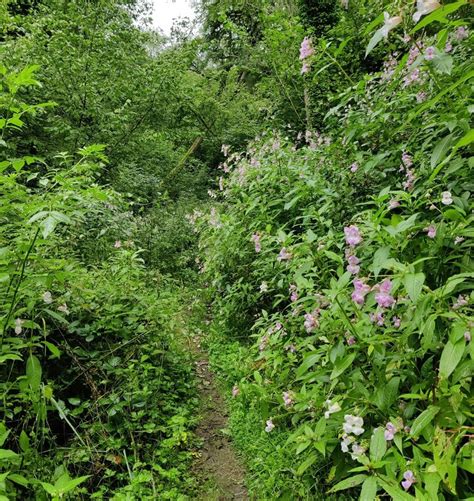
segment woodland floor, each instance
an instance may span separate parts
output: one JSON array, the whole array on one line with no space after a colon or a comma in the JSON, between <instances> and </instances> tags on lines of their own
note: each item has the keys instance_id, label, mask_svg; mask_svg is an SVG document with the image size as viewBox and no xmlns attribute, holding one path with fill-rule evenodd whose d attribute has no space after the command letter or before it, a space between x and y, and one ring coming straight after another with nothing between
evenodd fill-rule
<instances>
[{"instance_id":1,"label":"woodland floor","mask_svg":"<svg viewBox=\"0 0 474 501\"><path fill-rule=\"evenodd\" d=\"M201 414L202 418L196 430L196 434L202 443L193 469L202 486L198 499L211 501L232 500L244 501L249 499L245 483L245 470L236 455L227 431L227 410L225 402L216 384L213 374L210 369L207 354L202 350L199 338L192 338L189 345L196 357L195 363L201 406Z\"/></svg>"}]
</instances>

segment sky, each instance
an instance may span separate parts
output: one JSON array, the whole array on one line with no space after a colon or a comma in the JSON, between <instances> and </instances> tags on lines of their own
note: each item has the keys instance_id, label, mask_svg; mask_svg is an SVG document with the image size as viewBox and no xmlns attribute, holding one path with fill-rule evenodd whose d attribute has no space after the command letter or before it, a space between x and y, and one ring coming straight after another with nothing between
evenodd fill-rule
<instances>
[{"instance_id":1,"label":"sky","mask_svg":"<svg viewBox=\"0 0 474 501\"><path fill-rule=\"evenodd\" d=\"M172 26L174 18L181 17L189 17L192 19L194 15L190 0L153 0L153 26L162 29L164 33L168 35Z\"/></svg>"}]
</instances>

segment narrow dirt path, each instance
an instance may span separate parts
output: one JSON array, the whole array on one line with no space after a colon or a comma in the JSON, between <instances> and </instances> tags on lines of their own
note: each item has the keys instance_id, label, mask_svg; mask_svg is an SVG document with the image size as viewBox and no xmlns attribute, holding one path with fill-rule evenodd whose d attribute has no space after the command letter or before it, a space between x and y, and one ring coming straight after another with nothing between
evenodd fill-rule
<instances>
[{"instance_id":1,"label":"narrow dirt path","mask_svg":"<svg viewBox=\"0 0 474 501\"><path fill-rule=\"evenodd\" d=\"M196 354L196 371L199 381L198 385L201 402L201 411L202 419L196 430L197 436L201 439L203 444L194 467L195 473L202 483L202 491L197 499L215 501L234 500L245 501L249 499L245 485L245 471L237 458L229 437L225 432L227 425L227 412L225 402L217 388L213 375L209 368L208 356L201 348L199 339L193 338L190 342L192 351Z\"/></svg>"}]
</instances>

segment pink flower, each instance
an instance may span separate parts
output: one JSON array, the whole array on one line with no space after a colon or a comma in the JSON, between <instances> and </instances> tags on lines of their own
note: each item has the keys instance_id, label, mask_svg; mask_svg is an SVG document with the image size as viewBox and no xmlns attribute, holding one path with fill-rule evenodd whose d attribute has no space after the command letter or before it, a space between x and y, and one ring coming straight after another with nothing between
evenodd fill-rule
<instances>
[{"instance_id":1,"label":"pink flower","mask_svg":"<svg viewBox=\"0 0 474 501\"><path fill-rule=\"evenodd\" d=\"M378 291L375 295L375 299L378 305L383 308L389 308L395 304L395 299L390 294L392 287L392 283L389 279L385 279L382 283L377 286Z\"/></svg>"},{"instance_id":2,"label":"pink flower","mask_svg":"<svg viewBox=\"0 0 474 501\"><path fill-rule=\"evenodd\" d=\"M391 17L390 16L387 12L384 12L384 24L382 28L380 29L380 33L386 38L388 37L388 33L402 22L402 18L401 16L397 16Z\"/></svg>"},{"instance_id":3,"label":"pink flower","mask_svg":"<svg viewBox=\"0 0 474 501\"><path fill-rule=\"evenodd\" d=\"M308 62L304 61L302 65L301 72L302 75L307 73L311 70L310 65Z\"/></svg>"},{"instance_id":4,"label":"pink flower","mask_svg":"<svg viewBox=\"0 0 474 501\"><path fill-rule=\"evenodd\" d=\"M232 389L232 395L234 398L238 396L240 393L240 388L239 390L238 386L234 385Z\"/></svg>"},{"instance_id":5,"label":"pink flower","mask_svg":"<svg viewBox=\"0 0 474 501\"><path fill-rule=\"evenodd\" d=\"M114 244L114 248L121 248L122 244L120 240L116 240Z\"/></svg>"},{"instance_id":6,"label":"pink flower","mask_svg":"<svg viewBox=\"0 0 474 501\"><path fill-rule=\"evenodd\" d=\"M353 282L354 288L354 290L351 296L352 300L357 304L359 305L363 305L365 301L365 297L370 291L370 287L361 280L356 278Z\"/></svg>"},{"instance_id":7,"label":"pink flower","mask_svg":"<svg viewBox=\"0 0 474 501\"><path fill-rule=\"evenodd\" d=\"M395 199L391 199L388 204L388 209L391 210L392 210L400 206L400 202Z\"/></svg>"},{"instance_id":8,"label":"pink flower","mask_svg":"<svg viewBox=\"0 0 474 501\"><path fill-rule=\"evenodd\" d=\"M290 298L291 302L295 302L298 300L298 296L297 289L296 285L292 284L291 284L289 288L290 294L291 292Z\"/></svg>"},{"instance_id":9,"label":"pink flower","mask_svg":"<svg viewBox=\"0 0 474 501\"><path fill-rule=\"evenodd\" d=\"M319 322L317 317L320 311L316 310L315 309L312 313L308 313L304 315L305 323L304 321L304 326L308 334L312 332L314 329L319 327Z\"/></svg>"},{"instance_id":10,"label":"pink flower","mask_svg":"<svg viewBox=\"0 0 474 501\"><path fill-rule=\"evenodd\" d=\"M227 157L229 152L230 146L225 144L223 144L221 148L221 151L225 157Z\"/></svg>"},{"instance_id":11,"label":"pink flower","mask_svg":"<svg viewBox=\"0 0 474 501\"><path fill-rule=\"evenodd\" d=\"M377 323L377 325L382 326L384 325L385 320L382 312L376 312L375 314L371 313L369 316L371 322L373 323Z\"/></svg>"},{"instance_id":12,"label":"pink flower","mask_svg":"<svg viewBox=\"0 0 474 501\"><path fill-rule=\"evenodd\" d=\"M468 305L468 300L466 296L462 295L458 295L458 297L456 301L453 305L452 308L455 310L459 309L464 306Z\"/></svg>"},{"instance_id":13,"label":"pink flower","mask_svg":"<svg viewBox=\"0 0 474 501\"><path fill-rule=\"evenodd\" d=\"M413 162L412 158L408 153L404 152L402 154L402 162L404 166L408 168L412 166L413 164Z\"/></svg>"},{"instance_id":14,"label":"pink flower","mask_svg":"<svg viewBox=\"0 0 474 501\"><path fill-rule=\"evenodd\" d=\"M448 41L445 45L445 49L444 49L446 53L450 53L452 51L453 47L451 43L449 42Z\"/></svg>"},{"instance_id":15,"label":"pink flower","mask_svg":"<svg viewBox=\"0 0 474 501\"><path fill-rule=\"evenodd\" d=\"M431 225L424 229L425 232L427 232L427 236L432 239L434 239L436 236L437 230L435 225Z\"/></svg>"},{"instance_id":16,"label":"pink flower","mask_svg":"<svg viewBox=\"0 0 474 501\"><path fill-rule=\"evenodd\" d=\"M346 268L349 273L356 275L360 270L360 266L358 266L360 261L355 255L349 255L347 259L349 264L348 264L347 268Z\"/></svg>"},{"instance_id":17,"label":"pink flower","mask_svg":"<svg viewBox=\"0 0 474 501\"><path fill-rule=\"evenodd\" d=\"M265 432L270 433L275 427L275 426L272 421L272 419L268 419L266 422Z\"/></svg>"},{"instance_id":18,"label":"pink flower","mask_svg":"<svg viewBox=\"0 0 474 501\"><path fill-rule=\"evenodd\" d=\"M292 258L292 254L290 252L289 253L285 247L283 247L280 252L277 258L277 260L281 262L284 261L290 260Z\"/></svg>"},{"instance_id":19,"label":"pink flower","mask_svg":"<svg viewBox=\"0 0 474 501\"><path fill-rule=\"evenodd\" d=\"M464 338L466 342L470 342L471 340L471 335L469 331L465 331L467 332L464 332Z\"/></svg>"},{"instance_id":20,"label":"pink flower","mask_svg":"<svg viewBox=\"0 0 474 501\"><path fill-rule=\"evenodd\" d=\"M286 407L290 407L294 402L294 400L291 392L287 391L286 390L283 394L282 399L283 397L284 404Z\"/></svg>"},{"instance_id":21,"label":"pink flower","mask_svg":"<svg viewBox=\"0 0 474 501\"><path fill-rule=\"evenodd\" d=\"M356 340L354 336L350 336L347 340L347 344L350 346L352 346L356 344Z\"/></svg>"},{"instance_id":22,"label":"pink flower","mask_svg":"<svg viewBox=\"0 0 474 501\"><path fill-rule=\"evenodd\" d=\"M413 171L407 168L406 173L406 179L403 183L403 186L405 190L410 191L412 190L414 186L415 176Z\"/></svg>"},{"instance_id":23,"label":"pink flower","mask_svg":"<svg viewBox=\"0 0 474 501\"><path fill-rule=\"evenodd\" d=\"M386 441L393 440L394 437L398 430L397 429L393 423L389 422L386 425L384 435Z\"/></svg>"},{"instance_id":24,"label":"pink flower","mask_svg":"<svg viewBox=\"0 0 474 501\"><path fill-rule=\"evenodd\" d=\"M459 26L461 27L458 27L454 34L456 39L459 41L460 41L468 37L469 35L469 31L463 26Z\"/></svg>"},{"instance_id":25,"label":"pink flower","mask_svg":"<svg viewBox=\"0 0 474 501\"><path fill-rule=\"evenodd\" d=\"M314 54L314 49L313 49L311 40L307 37L305 37L302 42L301 44L300 51L300 57L299 55L300 60L302 60L306 59Z\"/></svg>"},{"instance_id":26,"label":"pink flower","mask_svg":"<svg viewBox=\"0 0 474 501\"><path fill-rule=\"evenodd\" d=\"M251 238L255 245L255 252L258 253L261 251L261 247L260 236L258 233L254 233Z\"/></svg>"},{"instance_id":27,"label":"pink flower","mask_svg":"<svg viewBox=\"0 0 474 501\"><path fill-rule=\"evenodd\" d=\"M358 170L359 166L358 168L358 164L359 163L355 162L351 164L350 169L351 172L354 173Z\"/></svg>"},{"instance_id":28,"label":"pink flower","mask_svg":"<svg viewBox=\"0 0 474 501\"><path fill-rule=\"evenodd\" d=\"M399 328L401 324L401 319L398 317L394 316L392 319L393 324L395 328Z\"/></svg>"},{"instance_id":29,"label":"pink flower","mask_svg":"<svg viewBox=\"0 0 474 501\"><path fill-rule=\"evenodd\" d=\"M407 470L403 475L404 480L400 483L406 491L408 491L412 485L416 482L416 480L412 471L411 470Z\"/></svg>"},{"instance_id":30,"label":"pink flower","mask_svg":"<svg viewBox=\"0 0 474 501\"><path fill-rule=\"evenodd\" d=\"M285 350L291 352L291 353L295 353L296 352L296 348L294 344L289 344L291 345L286 346Z\"/></svg>"},{"instance_id":31,"label":"pink flower","mask_svg":"<svg viewBox=\"0 0 474 501\"><path fill-rule=\"evenodd\" d=\"M352 225L348 227L343 228L345 229L344 230L346 242L349 246L354 247L359 244L362 240L362 238L359 229L356 225Z\"/></svg>"},{"instance_id":32,"label":"pink flower","mask_svg":"<svg viewBox=\"0 0 474 501\"><path fill-rule=\"evenodd\" d=\"M434 46L430 46L426 48L425 53L425 59L429 61L433 60L436 54L436 50Z\"/></svg>"},{"instance_id":33,"label":"pink flower","mask_svg":"<svg viewBox=\"0 0 474 501\"><path fill-rule=\"evenodd\" d=\"M17 335L21 334L22 330L22 326L25 321L23 319L17 318L15 320L15 328L14 330Z\"/></svg>"},{"instance_id":34,"label":"pink flower","mask_svg":"<svg viewBox=\"0 0 474 501\"><path fill-rule=\"evenodd\" d=\"M413 16L413 20L417 23L421 18L423 16L430 13L440 7L442 5L436 0L417 0L417 10Z\"/></svg>"},{"instance_id":35,"label":"pink flower","mask_svg":"<svg viewBox=\"0 0 474 501\"><path fill-rule=\"evenodd\" d=\"M425 101L427 97L427 93L425 91L421 91L416 94L416 99L418 103L421 103Z\"/></svg>"}]
</instances>

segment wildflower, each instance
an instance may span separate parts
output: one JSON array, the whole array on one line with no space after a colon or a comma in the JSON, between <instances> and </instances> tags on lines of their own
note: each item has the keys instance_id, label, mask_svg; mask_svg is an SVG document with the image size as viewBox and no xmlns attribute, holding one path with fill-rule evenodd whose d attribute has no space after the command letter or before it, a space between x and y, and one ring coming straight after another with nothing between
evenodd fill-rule
<instances>
[{"instance_id":1,"label":"wildflower","mask_svg":"<svg viewBox=\"0 0 474 501\"><path fill-rule=\"evenodd\" d=\"M425 232L427 232L427 236L432 239L434 239L436 236L437 230L435 225L431 225L424 229Z\"/></svg>"},{"instance_id":2,"label":"wildflower","mask_svg":"<svg viewBox=\"0 0 474 501\"><path fill-rule=\"evenodd\" d=\"M350 346L354 346L352 345L356 344L356 340L354 336L350 336L347 340L347 344Z\"/></svg>"},{"instance_id":3,"label":"wildflower","mask_svg":"<svg viewBox=\"0 0 474 501\"><path fill-rule=\"evenodd\" d=\"M342 437L341 446L341 450L345 453L349 452L349 445L355 441L355 437L349 435L345 433L344 433Z\"/></svg>"},{"instance_id":4,"label":"wildflower","mask_svg":"<svg viewBox=\"0 0 474 501\"><path fill-rule=\"evenodd\" d=\"M229 152L230 146L225 144L224 143L221 147L221 151L225 157L227 157Z\"/></svg>"},{"instance_id":5,"label":"wildflower","mask_svg":"<svg viewBox=\"0 0 474 501\"><path fill-rule=\"evenodd\" d=\"M408 153L404 152L402 154L402 161L403 165L407 168L411 167L413 164L413 160L411 156Z\"/></svg>"},{"instance_id":6,"label":"wildflower","mask_svg":"<svg viewBox=\"0 0 474 501\"><path fill-rule=\"evenodd\" d=\"M232 389L232 395L234 398L238 396L240 394L240 390L237 385L234 385Z\"/></svg>"},{"instance_id":7,"label":"wildflower","mask_svg":"<svg viewBox=\"0 0 474 501\"><path fill-rule=\"evenodd\" d=\"M360 445L361 444L354 443L352 446L352 451L351 456L353 460L356 460L360 456L366 451L366 448Z\"/></svg>"},{"instance_id":8,"label":"wildflower","mask_svg":"<svg viewBox=\"0 0 474 501\"><path fill-rule=\"evenodd\" d=\"M341 0L341 5L344 9L348 9L349 1L350 0Z\"/></svg>"},{"instance_id":9,"label":"wildflower","mask_svg":"<svg viewBox=\"0 0 474 501\"><path fill-rule=\"evenodd\" d=\"M344 230L346 242L349 246L354 247L359 244L362 240L359 229L356 225L352 225L348 227L343 228L345 229Z\"/></svg>"},{"instance_id":10,"label":"wildflower","mask_svg":"<svg viewBox=\"0 0 474 501\"><path fill-rule=\"evenodd\" d=\"M265 432L269 433L274 429L275 425L273 423L271 418L266 421L266 423Z\"/></svg>"},{"instance_id":11,"label":"wildflower","mask_svg":"<svg viewBox=\"0 0 474 501\"><path fill-rule=\"evenodd\" d=\"M445 45L445 48L444 49L446 53L450 53L451 52L453 48L452 44L448 41Z\"/></svg>"},{"instance_id":12,"label":"wildflower","mask_svg":"<svg viewBox=\"0 0 474 501\"><path fill-rule=\"evenodd\" d=\"M436 50L434 46L429 46L425 51L425 59L429 61L433 60L436 54Z\"/></svg>"},{"instance_id":13,"label":"wildflower","mask_svg":"<svg viewBox=\"0 0 474 501\"><path fill-rule=\"evenodd\" d=\"M347 259L348 261L347 271L352 274L356 275L360 270L360 266L358 266L360 261L355 255L349 255Z\"/></svg>"},{"instance_id":14,"label":"wildflower","mask_svg":"<svg viewBox=\"0 0 474 501\"><path fill-rule=\"evenodd\" d=\"M401 323L401 319L399 317L395 316L392 319L393 326L398 329L400 327Z\"/></svg>"},{"instance_id":15,"label":"wildflower","mask_svg":"<svg viewBox=\"0 0 474 501\"><path fill-rule=\"evenodd\" d=\"M364 433L363 422L363 418L359 416L345 415L344 418L345 422L343 424L343 429L345 433L349 434L353 434L358 436Z\"/></svg>"},{"instance_id":16,"label":"wildflower","mask_svg":"<svg viewBox=\"0 0 474 501\"><path fill-rule=\"evenodd\" d=\"M222 191L224 190L224 181L222 176L220 176L219 179L219 190Z\"/></svg>"},{"instance_id":17,"label":"wildflower","mask_svg":"<svg viewBox=\"0 0 474 501\"><path fill-rule=\"evenodd\" d=\"M282 323L278 321L278 323L277 321L274 328L274 332L277 332L283 329L283 327Z\"/></svg>"},{"instance_id":18,"label":"wildflower","mask_svg":"<svg viewBox=\"0 0 474 501\"><path fill-rule=\"evenodd\" d=\"M312 332L314 329L319 327L319 322L317 317L318 311L319 310L316 310L311 313L308 313L304 315L305 323L304 321L304 326L308 334Z\"/></svg>"},{"instance_id":19,"label":"wildflower","mask_svg":"<svg viewBox=\"0 0 474 501\"><path fill-rule=\"evenodd\" d=\"M351 172L354 173L358 170L359 166L358 168L358 164L359 163L355 162L351 164L350 169Z\"/></svg>"},{"instance_id":20,"label":"wildflower","mask_svg":"<svg viewBox=\"0 0 474 501\"><path fill-rule=\"evenodd\" d=\"M468 300L466 296L460 295L458 295L458 297L455 303L453 304L452 309L456 310L461 308L462 307L467 305L468 304Z\"/></svg>"},{"instance_id":21,"label":"wildflower","mask_svg":"<svg viewBox=\"0 0 474 501\"><path fill-rule=\"evenodd\" d=\"M395 299L390 294L392 287L392 283L390 279L385 279L382 283L377 286L378 291L375 295L375 299L378 305L383 308L389 308L395 304Z\"/></svg>"},{"instance_id":22,"label":"wildflower","mask_svg":"<svg viewBox=\"0 0 474 501\"><path fill-rule=\"evenodd\" d=\"M264 293L268 291L268 284L266 282L262 282L259 289L261 293Z\"/></svg>"},{"instance_id":23,"label":"wildflower","mask_svg":"<svg viewBox=\"0 0 474 501\"><path fill-rule=\"evenodd\" d=\"M441 202L445 205L451 205L453 202L452 195L449 191L445 191L443 192L442 193L442 197Z\"/></svg>"},{"instance_id":24,"label":"wildflower","mask_svg":"<svg viewBox=\"0 0 474 501\"><path fill-rule=\"evenodd\" d=\"M376 312L375 314L371 313L369 316L371 322L373 323L377 323L377 325L382 326L384 325L385 320L382 312Z\"/></svg>"},{"instance_id":25,"label":"wildflower","mask_svg":"<svg viewBox=\"0 0 474 501\"><path fill-rule=\"evenodd\" d=\"M391 199L388 204L388 209L391 210L392 210L400 206L400 202L395 199Z\"/></svg>"},{"instance_id":26,"label":"wildflower","mask_svg":"<svg viewBox=\"0 0 474 501\"><path fill-rule=\"evenodd\" d=\"M464 332L464 338L466 342L470 342L471 340L471 335L469 331L465 331L467 332Z\"/></svg>"},{"instance_id":27,"label":"wildflower","mask_svg":"<svg viewBox=\"0 0 474 501\"><path fill-rule=\"evenodd\" d=\"M454 242L457 246L460 242L461 243L465 240L464 237L460 236L456 236Z\"/></svg>"},{"instance_id":28,"label":"wildflower","mask_svg":"<svg viewBox=\"0 0 474 501\"><path fill-rule=\"evenodd\" d=\"M409 34L405 33L403 37L403 42L405 43L409 43L411 40L411 38Z\"/></svg>"},{"instance_id":29,"label":"wildflower","mask_svg":"<svg viewBox=\"0 0 474 501\"><path fill-rule=\"evenodd\" d=\"M19 318L16 318L15 323L15 328L14 330L17 335L21 334L22 330L22 326L24 322L25 321Z\"/></svg>"},{"instance_id":30,"label":"wildflower","mask_svg":"<svg viewBox=\"0 0 474 501\"><path fill-rule=\"evenodd\" d=\"M289 260L292 258L292 254L290 252L289 253L285 247L283 247L280 252L277 258L277 260L281 262L284 261Z\"/></svg>"},{"instance_id":31,"label":"wildflower","mask_svg":"<svg viewBox=\"0 0 474 501\"><path fill-rule=\"evenodd\" d=\"M325 419L329 418L331 414L338 412L342 410L339 403L337 402L333 403L328 398L325 403L327 407L327 411L325 411L324 415Z\"/></svg>"},{"instance_id":32,"label":"wildflower","mask_svg":"<svg viewBox=\"0 0 474 501\"><path fill-rule=\"evenodd\" d=\"M67 315L70 313L70 312L68 308L66 303L61 304L63 305L58 306L57 310Z\"/></svg>"},{"instance_id":33,"label":"wildflower","mask_svg":"<svg viewBox=\"0 0 474 501\"><path fill-rule=\"evenodd\" d=\"M421 18L423 16L430 13L440 7L442 6L438 1L434 0L417 0L417 9L413 16L413 20L417 23Z\"/></svg>"},{"instance_id":34,"label":"wildflower","mask_svg":"<svg viewBox=\"0 0 474 501\"><path fill-rule=\"evenodd\" d=\"M354 290L351 296L352 299L356 304L363 305L365 301L365 297L370 291L370 287L361 280L356 278L353 282L354 288Z\"/></svg>"},{"instance_id":35,"label":"wildflower","mask_svg":"<svg viewBox=\"0 0 474 501\"><path fill-rule=\"evenodd\" d=\"M122 244L120 240L116 240L114 244L114 248L121 248Z\"/></svg>"},{"instance_id":36,"label":"wildflower","mask_svg":"<svg viewBox=\"0 0 474 501\"><path fill-rule=\"evenodd\" d=\"M468 37L469 36L469 32L466 27L462 26L461 26L459 27L458 27L454 34L456 39L459 41L460 41Z\"/></svg>"},{"instance_id":37,"label":"wildflower","mask_svg":"<svg viewBox=\"0 0 474 501\"><path fill-rule=\"evenodd\" d=\"M296 348L294 344L289 344L291 345L286 346L285 350L291 352L289 353L294 353L296 352Z\"/></svg>"},{"instance_id":38,"label":"wildflower","mask_svg":"<svg viewBox=\"0 0 474 501\"><path fill-rule=\"evenodd\" d=\"M214 191L209 189L207 192L209 197L215 199L217 196L215 192Z\"/></svg>"},{"instance_id":39,"label":"wildflower","mask_svg":"<svg viewBox=\"0 0 474 501\"><path fill-rule=\"evenodd\" d=\"M290 294L291 292L290 298L291 302L295 302L298 300L298 296L297 289L296 285L292 284L291 284L289 288Z\"/></svg>"},{"instance_id":40,"label":"wildflower","mask_svg":"<svg viewBox=\"0 0 474 501\"><path fill-rule=\"evenodd\" d=\"M308 62L304 61L302 65L301 72L302 75L308 73L310 70L310 64Z\"/></svg>"},{"instance_id":41,"label":"wildflower","mask_svg":"<svg viewBox=\"0 0 474 501\"><path fill-rule=\"evenodd\" d=\"M397 16L391 17L390 16L387 12L384 12L384 24L380 31L382 35L386 38L388 37L388 33L402 22L402 20L401 16Z\"/></svg>"},{"instance_id":42,"label":"wildflower","mask_svg":"<svg viewBox=\"0 0 474 501\"><path fill-rule=\"evenodd\" d=\"M427 97L427 93L425 91L421 91L416 94L416 99L418 103L421 103L425 101Z\"/></svg>"},{"instance_id":43,"label":"wildflower","mask_svg":"<svg viewBox=\"0 0 474 501\"><path fill-rule=\"evenodd\" d=\"M54 301L53 300L51 292L47 291L45 293L44 291L42 298L45 304L50 304Z\"/></svg>"},{"instance_id":44,"label":"wildflower","mask_svg":"<svg viewBox=\"0 0 474 501\"><path fill-rule=\"evenodd\" d=\"M287 407L291 407L289 406L293 405L294 401L292 393L288 391L284 391L283 394L282 399L283 397L284 405Z\"/></svg>"},{"instance_id":45,"label":"wildflower","mask_svg":"<svg viewBox=\"0 0 474 501\"><path fill-rule=\"evenodd\" d=\"M258 253L261 251L261 247L260 236L258 233L254 233L251 238L255 245L255 252Z\"/></svg>"},{"instance_id":46,"label":"wildflower","mask_svg":"<svg viewBox=\"0 0 474 501\"><path fill-rule=\"evenodd\" d=\"M402 185L405 190L410 191L412 190L414 186L415 176L413 171L407 168L406 173L406 178Z\"/></svg>"},{"instance_id":47,"label":"wildflower","mask_svg":"<svg viewBox=\"0 0 474 501\"><path fill-rule=\"evenodd\" d=\"M410 66L412 65L420 54L420 50L417 45L413 45L410 49L409 52L409 56L407 61L407 65Z\"/></svg>"},{"instance_id":48,"label":"wildflower","mask_svg":"<svg viewBox=\"0 0 474 501\"><path fill-rule=\"evenodd\" d=\"M314 54L314 49L313 49L311 40L307 37L305 37L302 42L301 44L300 51L300 57L299 57L302 61L310 57Z\"/></svg>"},{"instance_id":49,"label":"wildflower","mask_svg":"<svg viewBox=\"0 0 474 501\"><path fill-rule=\"evenodd\" d=\"M394 437L398 430L397 429L393 423L389 422L386 425L384 433L384 436L386 441L393 440Z\"/></svg>"},{"instance_id":50,"label":"wildflower","mask_svg":"<svg viewBox=\"0 0 474 501\"><path fill-rule=\"evenodd\" d=\"M421 81L421 76L420 69L416 68L404 78L403 87L405 88L413 84L422 82Z\"/></svg>"},{"instance_id":51,"label":"wildflower","mask_svg":"<svg viewBox=\"0 0 474 501\"><path fill-rule=\"evenodd\" d=\"M403 475L404 480L401 483L401 484L405 490L406 491L408 491L412 485L416 482L416 480L412 471L411 470L407 470Z\"/></svg>"}]
</instances>

